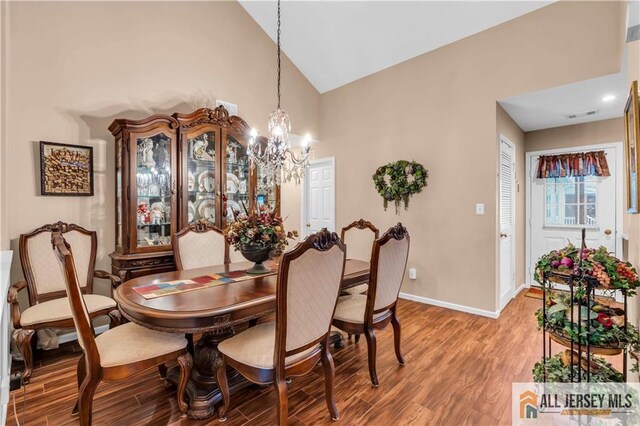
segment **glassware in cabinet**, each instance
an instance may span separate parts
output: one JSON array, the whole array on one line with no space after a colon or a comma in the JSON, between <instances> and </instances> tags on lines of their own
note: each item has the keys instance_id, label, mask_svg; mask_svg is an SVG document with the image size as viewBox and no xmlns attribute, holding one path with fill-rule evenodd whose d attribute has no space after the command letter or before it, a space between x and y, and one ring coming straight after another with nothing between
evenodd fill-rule
<instances>
[{"instance_id":1,"label":"glassware in cabinet","mask_svg":"<svg viewBox=\"0 0 640 426\"><path fill-rule=\"evenodd\" d=\"M186 187L187 203L185 215L187 225L200 220L216 224L216 195L218 188L216 181L216 148L219 131L210 129L187 135L186 140L186 177Z\"/></svg>"},{"instance_id":2,"label":"glassware in cabinet","mask_svg":"<svg viewBox=\"0 0 640 426\"><path fill-rule=\"evenodd\" d=\"M171 246L173 216L172 207L172 200L175 184L171 152L171 137L161 132L156 134L139 136L135 137L136 169L135 177L136 235L135 242L137 247L164 246Z\"/></svg>"},{"instance_id":3,"label":"glassware in cabinet","mask_svg":"<svg viewBox=\"0 0 640 426\"><path fill-rule=\"evenodd\" d=\"M245 143L239 142L242 139L231 133L227 133L225 147L225 170L224 193L226 197L226 209L224 212L226 224L235 221L235 216L249 210L252 206L253 196L252 173Z\"/></svg>"}]
</instances>

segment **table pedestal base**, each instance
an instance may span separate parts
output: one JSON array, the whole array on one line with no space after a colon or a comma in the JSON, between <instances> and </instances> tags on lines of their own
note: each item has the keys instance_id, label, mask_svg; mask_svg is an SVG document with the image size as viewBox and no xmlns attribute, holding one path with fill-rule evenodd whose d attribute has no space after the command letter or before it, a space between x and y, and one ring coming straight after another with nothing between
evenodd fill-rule
<instances>
[{"instance_id":1,"label":"table pedestal base","mask_svg":"<svg viewBox=\"0 0 640 426\"><path fill-rule=\"evenodd\" d=\"M205 333L195 346L194 363L191 379L187 385L186 396L189 404L188 417L194 419L205 419L216 415L215 405L222 401L222 396L215 378L215 371L221 360L221 356L217 348L218 344L234 335L234 330L230 327L212 332ZM232 368L228 366L227 373L230 395L253 384ZM170 368L166 379L173 384L177 384L179 380L179 367ZM343 336L337 332L333 332L329 342L337 348L343 347Z\"/></svg>"}]
</instances>

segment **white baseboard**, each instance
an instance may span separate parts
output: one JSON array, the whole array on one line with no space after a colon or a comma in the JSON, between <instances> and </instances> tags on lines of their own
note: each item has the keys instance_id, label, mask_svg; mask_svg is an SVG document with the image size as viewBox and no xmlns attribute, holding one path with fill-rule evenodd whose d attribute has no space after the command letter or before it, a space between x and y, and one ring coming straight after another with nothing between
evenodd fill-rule
<instances>
[{"instance_id":1,"label":"white baseboard","mask_svg":"<svg viewBox=\"0 0 640 426\"><path fill-rule=\"evenodd\" d=\"M530 286L525 283L524 283L515 291L515 295L514 297L518 296L518 294L525 289L530 288Z\"/></svg>"},{"instance_id":2,"label":"white baseboard","mask_svg":"<svg viewBox=\"0 0 640 426\"><path fill-rule=\"evenodd\" d=\"M500 312L493 312L457 304L424 297L406 293L401 292L399 295L400 298L417 302L441 307L472 314L486 317L494 319L498 318Z\"/></svg>"},{"instance_id":3,"label":"white baseboard","mask_svg":"<svg viewBox=\"0 0 640 426\"><path fill-rule=\"evenodd\" d=\"M59 335L59 344L77 340L77 333L78 332L74 331L72 332ZM100 334L108 330L109 328L109 324L105 324L105 325L98 326L94 328L96 335Z\"/></svg>"}]
</instances>

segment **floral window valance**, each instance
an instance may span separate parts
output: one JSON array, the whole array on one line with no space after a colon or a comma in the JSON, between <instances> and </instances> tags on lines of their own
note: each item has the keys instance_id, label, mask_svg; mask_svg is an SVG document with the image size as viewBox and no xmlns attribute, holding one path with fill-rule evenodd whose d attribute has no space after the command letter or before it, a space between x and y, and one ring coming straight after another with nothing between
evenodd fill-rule
<instances>
[{"instance_id":1,"label":"floral window valance","mask_svg":"<svg viewBox=\"0 0 640 426\"><path fill-rule=\"evenodd\" d=\"M591 151L593 152L574 153L557 155L539 156L536 177L539 178L556 178L574 176L610 176L610 172L604 151Z\"/></svg>"}]
</instances>

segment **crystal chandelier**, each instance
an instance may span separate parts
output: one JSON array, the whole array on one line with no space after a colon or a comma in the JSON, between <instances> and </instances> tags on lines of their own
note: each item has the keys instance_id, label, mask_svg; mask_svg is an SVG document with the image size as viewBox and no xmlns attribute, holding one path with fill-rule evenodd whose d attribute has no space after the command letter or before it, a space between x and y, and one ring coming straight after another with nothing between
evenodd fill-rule
<instances>
[{"instance_id":1,"label":"crystal chandelier","mask_svg":"<svg viewBox=\"0 0 640 426\"><path fill-rule=\"evenodd\" d=\"M281 107L280 101L281 97L281 23L280 0L278 0L277 5L277 108L270 116L268 126L269 137L266 145L257 141L257 131L252 128L248 149L248 154L252 168L258 167L258 192L269 192L276 186L280 186L284 182L293 180L298 184L303 177L305 170L309 163L310 141L310 136L306 135L303 141L300 156L296 156L291 147L289 139L289 133L291 129L291 125L289 117Z\"/></svg>"}]
</instances>

